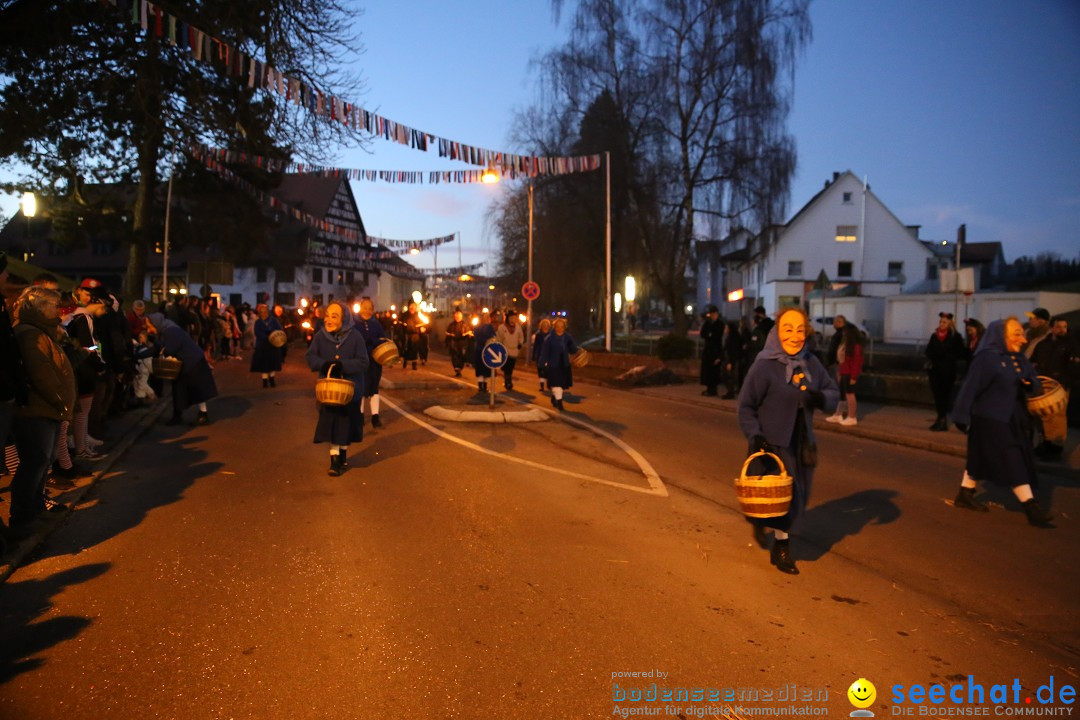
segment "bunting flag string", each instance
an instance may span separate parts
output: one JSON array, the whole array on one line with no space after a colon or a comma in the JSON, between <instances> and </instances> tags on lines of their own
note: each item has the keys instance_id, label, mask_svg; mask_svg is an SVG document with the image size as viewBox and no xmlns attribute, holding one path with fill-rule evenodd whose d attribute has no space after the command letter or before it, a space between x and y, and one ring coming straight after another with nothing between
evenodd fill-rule
<instances>
[{"instance_id":1,"label":"bunting flag string","mask_svg":"<svg viewBox=\"0 0 1080 720\"><path fill-rule=\"evenodd\" d=\"M479 263L451 268L425 269L423 271L427 277L443 279L456 280L462 275L471 274L476 272L485 265L484 261Z\"/></svg>"},{"instance_id":2,"label":"bunting flag string","mask_svg":"<svg viewBox=\"0 0 1080 720\"><path fill-rule=\"evenodd\" d=\"M594 171L600 168L600 154L565 157L539 157L500 152L465 144L415 129L366 110L353 103L323 93L298 79L293 78L197 28L148 0L100 0L101 4L111 5L128 14L131 23L140 25L142 31L163 39L167 34L169 44L189 53L194 60L213 64L225 75L239 79L250 88L276 94L295 105L306 108L320 117L420 151L426 152L435 146L439 156L486 168L497 168L507 178L532 177ZM474 182L465 172L432 173L429 183Z\"/></svg>"},{"instance_id":3,"label":"bunting flag string","mask_svg":"<svg viewBox=\"0 0 1080 720\"><path fill-rule=\"evenodd\" d=\"M329 262L344 261L359 265L360 269L368 269L363 263L383 259L395 258L414 249L427 249L455 240L455 234L424 240L411 241L399 240L389 240L363 235L359 232L336 224L307 213L256 187L210 157L201 157L193 151L192 156L204 164L208 169L234 184L266 205L294 219L322 232L335 235L349 242L345 243L320 240L309 241L309 251L313 257ZM388 265L382 268L399 274L407 273L415 277L422 276L417 269L406 263L402 265ZM391 243L396 248L373 250L362 246L366 243L384 244Z\"/></svg>"}]
</instances>

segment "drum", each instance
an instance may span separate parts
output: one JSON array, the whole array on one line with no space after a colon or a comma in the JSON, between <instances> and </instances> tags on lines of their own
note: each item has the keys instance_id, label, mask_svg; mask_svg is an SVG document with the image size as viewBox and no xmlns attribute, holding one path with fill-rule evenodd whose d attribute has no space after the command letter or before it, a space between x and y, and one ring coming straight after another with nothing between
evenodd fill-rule
<instances>
[{"instance_id":1,"label":"drum","mask_svg":"<svg viewBox=\"0 0 1080 720\"><path fill-rule=\"evenodd\" d=\"M327 377L317 380L315 391L318 402L325 405L331 405L342 406L347 404L352 400L354 392L354 382L345 379L328 377L330 371L328 368Z\"/></svg>"},{"instance_id":2,"label":"drum","mask_svg":"<svg viewBox=\"0 0 1080 720\"><path fill-rule=\"evenodd\" d=\"M279 348L284 346L287 341L287 334L282 330L273 330L268 337L268 342L273 346Z\"/></svg>"},{"instance_id":3,"label":"drum","mask_svg":"<svg viewBox=\"0 0 1080 720\"><path fill-rule=\"evenodd\" d=\"M759 451L746 458L739 477L735 479L736 494L744 515L751 518L768 518L784 516L788 511L792 496L792 481L779 457L774 454ZM747 476L747 469L752 460L762 456L772 457L779 469L778 474L766 474L755 476Z\"/></svg>"},{"instance_id":4,"label":"drum","mask_svg":"<svg viewBox=\"0 0 1080 720\"><path fill-rule=\"evenodd\" d=\"M581 368L586 366L589 362L590 358L588 351L583 348L579 347L577 351L571 356L570 361L573 367Z\"/></svg>"},{"instance_id":5,"label":"drum","mask_svg":"<svg viewBox=\"0 0 1080 720\"><path fill-rule=\"evenodd\" d=\"M1067 405L1068 398L1064 389L1057 381L1045 376L1039 376L1043 391L1041 395L1027 399L1027 405L1029 413L1043 419L1047 419L1064 412Z\"/></svg>"},{"instance_id":6,"label":"drum","mask_svg":"<svg viewBox=\"0 0 1080 720\"><path fill-rule=\"evenodd\" d=\"M174 357L160 356L152 359L152 374L156 377L163 380L174 380L178 378L182 369L182 361Z\"/></svg>"},{"instance_id":7,"label":"drum","mask_svg":"<svg viewBox=\"0 0 1080 720\"><path fill-rule=\"evenodd\" d=\"M401 359L399 355L397 345L391 339L386 339L373 349L371 355L373 360L383 367L389 367L398 363Z\"/></svg>"}]
</instances>

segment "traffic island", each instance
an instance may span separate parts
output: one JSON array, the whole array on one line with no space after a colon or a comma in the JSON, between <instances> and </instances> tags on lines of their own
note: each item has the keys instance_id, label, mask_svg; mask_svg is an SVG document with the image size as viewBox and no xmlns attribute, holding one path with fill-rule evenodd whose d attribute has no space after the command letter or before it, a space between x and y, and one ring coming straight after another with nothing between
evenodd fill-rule
<instances>
[{"instance_id":1,"label":"traffic island","mask_svg":"<svg viewBox=\"0 0 1080 720\"><path fill-rule=\"evenodd\" d=\"M491 423L489 424L541 422L551 419L549 414L542 409L523 405L517 406L510 405L504 408L494 409L479 409L475 406L463 405L435 405L425 409L424 414L435 419L452 422Z\"/></svg>"}]
</instances>

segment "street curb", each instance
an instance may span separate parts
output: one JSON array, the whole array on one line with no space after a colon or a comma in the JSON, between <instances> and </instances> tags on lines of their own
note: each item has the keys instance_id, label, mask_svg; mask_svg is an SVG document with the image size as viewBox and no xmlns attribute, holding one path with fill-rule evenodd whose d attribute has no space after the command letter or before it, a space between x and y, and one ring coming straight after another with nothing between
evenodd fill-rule
<instances>
[{"instance_id":1,"label":"street curb","mask_svg":"<svg viewBox=\"0 0 1080 720\"><path fill-rule=\"evenodd\" d=\"M456 410L436 405L424 409L424 414L437 419L454 422L473 422L494 424L540 422L549 420L549 414L538 408L533 408L523 411L510 412L504 411Z\"/></svg>"},{"instance_id":2,"label":"street curb","mask_svg":"<svg viewBox=\"0 0 1080 720\"><path fill-rule=\"evenodd\" d=\"M49 534L59 527L86 494L112 467L137 440L146 432L171 404L171 400L160 399L155 405L150 407L121 440L111 449L104 465L94 471L89 482L73 490L74 494L70 497L65 499L68 509L55 515L55 519L49 525L14 545L14 551L9 554L0 565L0 583L4 583Z\"/></svg>"}]
</instances>

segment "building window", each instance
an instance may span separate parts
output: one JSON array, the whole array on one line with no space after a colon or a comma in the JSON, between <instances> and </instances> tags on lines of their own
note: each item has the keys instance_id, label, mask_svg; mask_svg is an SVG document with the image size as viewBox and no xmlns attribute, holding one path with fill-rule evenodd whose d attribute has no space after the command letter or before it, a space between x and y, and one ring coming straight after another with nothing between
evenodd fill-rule
<instances>
[{"instance_id":1,"label":"building window","mask_svg":"<svg viewBox=\"0 0 1080 720\"><path fill-rule=\"evenodd\" d=\"M295 282L295 267L289 267L276 271L276 278L278 282Z\"/></svg>"},{"instance_id":2,"label":"building window","mask_svg":"<svg viewBox=\"0 0 1080 720\"><path fill-rule=\"evenodd\" d=\"M849 278L852 276L853 266L853 261L839 261L837 273L838 277Z\"/></svg>"},{"instance_id":3,"label":"building window","mask_svg":"<svg viewBox=\"0 0 1080 720\"><path fill-rule=\"evenodd\" d=\"M843 204L852 204L852 192L843 192Z\"/></svg>"},{"instance_id":4,"label":"building window","mask_svg":"<svg viewBox=\"0 0 1080 720\"><path fill-rule=\"evenodd\" d=\"M893 279L899 278L903 271L903 261L890 261L888 264L888 278Z\"/></svg>"},{"instance_id":5,"label":"building window","mask_svg":"<svg viewBox=\"0 0 1080 720\"><path fill-rule=\"evenodd\" d=\"M267 267L259 265L256 269L256 282L267 282Z\"/></svg>"},{"instance_id":6,"label":"building window","mask_svg":"<svg viewBox=\"0 0 1080 720\"><path fill-rule=\"evenodd\" d=\"M311 271L311 279L313 283L323 283L323 269L318 267L313 267Z\"/></svg>"},{"instance_id":7,"label":"building window","mask_svg":"<svg viewBox=\"0 0 1080 720\"><path fill-rule=\"evenodd\" d=\"M802 304L802 300L800 296L786 296L782 295L778 297L778 308L800 308Z\"/></svg>"},{"instance_id":8,"label":"building window","mask_svg":"<svg viewBox=\"0 0 1080 720\"><path fill-rule=\"evenodd\" d=\"M295 306L295 294L291 292L279 292L277 295L277 303L286 307L291 307Z\"/></svg>"},{"instance_id":9,"label":"building window","mask_svg":"<svg viewBox=\"0 0 1080 720\"><path fill-rule=\"evenodd\" d=\"M354 283L354 271L346 271L345 276L345 280L346 284L351 285Z\"/></svg>"},{"instance_id":10,"label":"building window","mask_svg":"<svg viewBox=\"0 0 1080 720\"><path fill-rule=\"evenodd\" d=\"M340 285L344 283L344 275L342 271L338 271L337 274L337 284Z\"/></svg>"},{"instance_id":11,"label":"building window","mask_svg":"<svg viewBox=\"0 0 1080 720\"><path fill-rule=\"evenodd\" d=\"M797 278L802 276L803 270L803 265L802 261L788 261L788 271L787 273L788 277Z\"/></svg>"},{"instance_id":12,"label":"building window","mask_svg":"<svg viewBox=\"0 0 1080 720\"><path fill-rule=\"evenodd\" d=\"M857 226L837 226L835 238L836 242L856 242L857 238Z\"/></svg>"}]
</instances>

